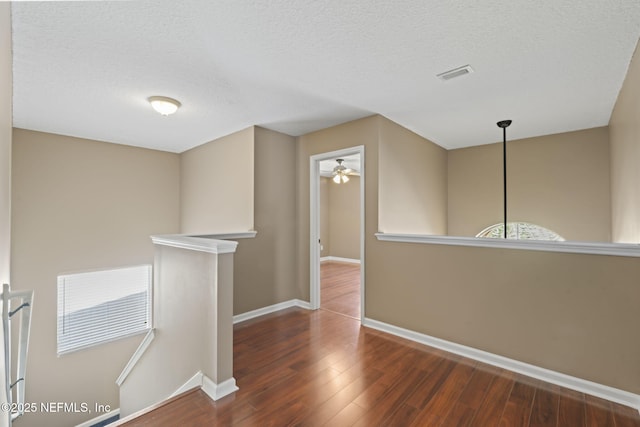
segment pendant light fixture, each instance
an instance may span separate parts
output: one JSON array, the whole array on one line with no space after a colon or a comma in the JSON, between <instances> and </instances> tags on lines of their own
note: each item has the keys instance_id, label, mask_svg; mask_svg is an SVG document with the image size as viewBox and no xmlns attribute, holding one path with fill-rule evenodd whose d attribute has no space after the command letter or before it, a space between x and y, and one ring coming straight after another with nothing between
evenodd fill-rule
<instances>
[{"instance_id":1,"label":"pendant light fixture","mask_svg":"<svg viewBox=\"0 0 640 427\"><path fill-rule=\"evenodd\" d=\"M503 120L496 123L498 127L502 128L503 132L503 200L504 222L504 229L503 233L505 240L507 237L507 177L506 138L506 128L512 124L512 120Z\"/></svg>"}]
</instances>

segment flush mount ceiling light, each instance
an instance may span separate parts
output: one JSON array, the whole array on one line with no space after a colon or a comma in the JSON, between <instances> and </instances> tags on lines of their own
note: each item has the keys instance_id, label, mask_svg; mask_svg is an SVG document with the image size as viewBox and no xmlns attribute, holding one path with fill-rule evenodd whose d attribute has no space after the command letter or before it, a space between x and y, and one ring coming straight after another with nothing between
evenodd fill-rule
<instances>
[{"instance_id":1,"label":"flush mount ceiling light","mask_svg":"<svg viewBox=\"0 0 640 427\"><path fill-rule=\"evenodd\" d=\"M164 116L167 116L175 113L181 105L180 102L172 98L161 96L153 96L148 98L148 100L152 107L159 113Z\"/></svg>"},{"instance_id":2,"label":"flush mount ceiling light","mask_svg":"<svg viewBox=\"0 0 640 427\"><path fill-rule=\"evenodd\" d=\"M439 74L437 74L437 77L444 81L446 81L474 72L473 68L469 65L465 65L460 67L449 70Z\"/></svg>"},{"instance_id":3,"label":"flush mount ceiling light","mask_svg":"<svg viewBox=\"0 0 640 427\"><path fill-rule=\"evenodd\" d=\"M338 184L345 183L349 181L349 177L347 175L353 171L343 165L344 159L336 159L338 165L334 167L332 174L333 176L333 181Z\"/></svg>"}]
</instances>

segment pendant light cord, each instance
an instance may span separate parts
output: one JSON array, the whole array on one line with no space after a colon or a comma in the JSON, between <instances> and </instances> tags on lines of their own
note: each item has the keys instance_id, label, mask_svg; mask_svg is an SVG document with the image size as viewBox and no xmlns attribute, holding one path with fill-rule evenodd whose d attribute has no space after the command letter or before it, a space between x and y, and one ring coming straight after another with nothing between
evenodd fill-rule
<instances>
[{"instance_id":1,"label":"pendant light cord","mask_svg":"<svg viewBox=\"0 0 640 427\"><path fill-rule=\"evenodd\" d=\"M506 128L513 122L510 120L505 120L497 122L497 126L503 129L503 206L504 222L503 237L507 240L507 163L506 140Z\"/></svg>"},{"instance_id":2,"label":"pendant light cord","mask_svg":"<svg viewBox=\"0 0 640 427\"><path fill-rule=\"evenodd\" d=\"M507 156L506 149L506 127L503 127L503 203L504 225L504 238L507 239L507 163L506 154Z\"/></svg>"}]
</instances>

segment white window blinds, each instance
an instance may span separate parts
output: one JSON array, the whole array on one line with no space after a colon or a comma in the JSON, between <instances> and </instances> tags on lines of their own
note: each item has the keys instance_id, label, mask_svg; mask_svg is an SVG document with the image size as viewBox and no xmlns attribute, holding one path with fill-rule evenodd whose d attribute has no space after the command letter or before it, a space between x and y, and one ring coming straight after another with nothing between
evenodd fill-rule
<instances>
[{"instance_id":1,"label":"white window blinds","mask_svg":"<svg viewBox=\"0 0 640 427\"><path fill-rule=\"evenodd\" d=\"M58 276L57 345L58 355L142 332L150 328L151 318L151 294L152 270L150 265L143 265L115 269L64 275Z\"/></svg>"}]
</instances>

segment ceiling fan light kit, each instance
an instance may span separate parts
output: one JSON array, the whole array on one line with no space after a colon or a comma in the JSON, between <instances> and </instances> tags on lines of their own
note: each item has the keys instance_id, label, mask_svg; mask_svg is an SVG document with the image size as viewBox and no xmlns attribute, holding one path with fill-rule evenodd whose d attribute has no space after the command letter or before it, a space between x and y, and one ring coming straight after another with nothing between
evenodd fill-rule
<instances>
[{"instance_id":1,"label":"ceiling fan light kit","mask_svg":"<svg viewBox=\"0 0 640 427\"><path fill-rule=\"evenodd\" d=\"M340 174L338 174L334 176L333 181L338 184L348 182L349 180L348 176Z\"/></svg>"},{"instance_id":2,"label":"ceiling fan light kit","mask_svg":"<svg viewBox=\"0 0 640 427\"><path fill-rule=\"evenodd\" d=\"M352 172L352 170L348 168L343 165L344 159L336 159L338 165L334 167L332 174L333 176L333 181L338 184L343 183L347 183L349 180L348 174Z\"/></svg>"}]
</instances>

